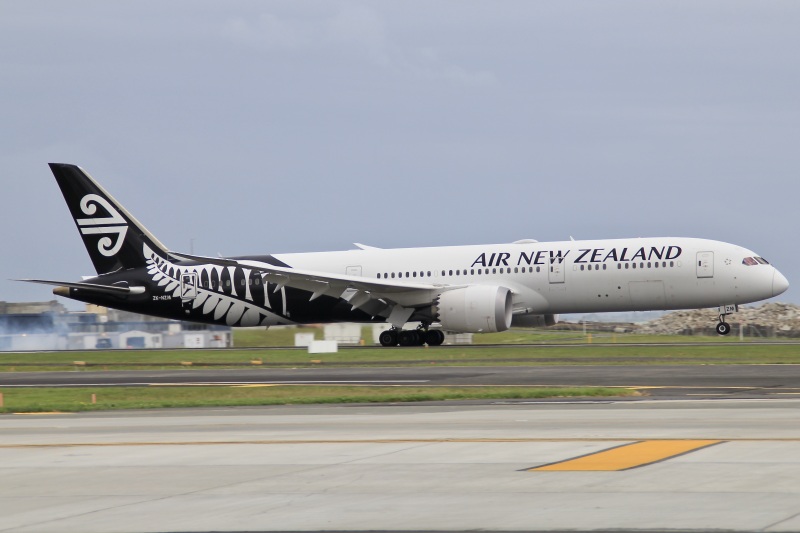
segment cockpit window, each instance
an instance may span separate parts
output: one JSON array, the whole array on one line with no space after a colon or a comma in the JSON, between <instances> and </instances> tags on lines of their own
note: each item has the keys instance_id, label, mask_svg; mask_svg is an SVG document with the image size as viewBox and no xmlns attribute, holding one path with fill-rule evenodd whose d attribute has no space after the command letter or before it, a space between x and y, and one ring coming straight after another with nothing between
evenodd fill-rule
<instances>
[{"instance_id":1,"label":"cockpit window","mask_svg":"<svg viewBox=\"0 0 800 533\"><path fill-rule=\"evenodd\" d=\"M754 266L760 264L768 265L770 263L762 257L747 257L743 259L742 264L749 266Z\"/></svg>"}]
</instances>

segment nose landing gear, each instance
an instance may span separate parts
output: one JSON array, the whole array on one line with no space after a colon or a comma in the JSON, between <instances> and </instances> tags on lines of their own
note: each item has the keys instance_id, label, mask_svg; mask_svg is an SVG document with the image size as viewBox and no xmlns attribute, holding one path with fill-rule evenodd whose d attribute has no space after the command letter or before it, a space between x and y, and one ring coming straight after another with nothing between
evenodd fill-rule
<instances>
[{"instance_id":1,"label":"nose landing gear","mask_svg":"<svg viewBox=\"0 0 800 533\"><path fill-rule=\"evenodd\" d=\"M720 335L728 335L731 330L731 325L725 322L725 317L729 314L738 311L738 306L734 304L730 305L723 305L719 307L719 322L716 327L716 332Z\"/></svg>"},{"instance_id":2,"label":"nose landing gear","mask_svg":"<svg viewBox=\"0 0 800 533\"><path fill-rule=\"evenodd\" d=\"M716 326L716 330L719 335L728 335L731 330L731 325L724 321L724 314L719 316L720 322Z\"/></svg>"}]
</instances>

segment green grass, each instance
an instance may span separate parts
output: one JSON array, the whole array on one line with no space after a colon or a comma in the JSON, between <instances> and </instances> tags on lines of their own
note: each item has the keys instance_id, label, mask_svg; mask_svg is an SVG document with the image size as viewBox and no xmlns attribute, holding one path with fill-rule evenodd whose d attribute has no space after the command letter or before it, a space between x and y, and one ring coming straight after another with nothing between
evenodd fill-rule
<instances>
[{"instance_id":1,"label":"green grass","mask_svg":"<svg viewBox=\"0 0 800 533\"><path fill-rule=\"evenodd\" d=\"M93 351L77 352L13 353L0 353L0 371L8 372L54 370L103 370L185 368L189 370L206 366L223 367L251 367L255 370L267 366L302 367L322 365L378 366L465 365L551 365L558 364L581 365L606 364L800 364L800 345L771 345L752 343L732 343L723 345L697 345L633 346L629 344L608 345L540 346L523 347L519 346L457 346L397 348L364 348L342 349L337 353L312 355L303 350L235 350ZM74 361L84 362L87 366L75 366ZM260 361L262 365L252 365L253 360ZM191 366L181 364L190 362Z\"/></svg>"},{"instance_id":2,"label":"green grass","mask_svg":"<svg viewBox=\"0 0 800 533\"><path fill-rule=\"evenodd\" d=\"M586 336L582 330L571 331L512 329L504 332L475 334L473 338L473 344L541 344L545 343L584 344L590 339L594 343L628 344L635 343L667 344L676 343L748 343L791 341L796 339L787 339L747 337L741 342L736 334L725 336L713 336L655 335L647 335L631 333L618 333L603 331L588 331Z\"/></svg>"},{"instance_id":3,"label":"green grass","mask_svg":"<svg viewBox=\"0 0 800 533\"><path fill-rule=\"evenodd\" d=\"M4 407L0 408L1 413L72 412L98 410L169 408L182 407L282 405L293 404L408 402L481 399L529 399L563 397L614 397L636 395L636 391L620 388L471 387L388 387L363 386L226 386L210 387L204 386L152 387L78 388L30 388L0 389L4 398ZM92 394L96 394L96 403L92 404Z\"/></svg>"},{"instance_id":4,"label":"green grass","mask_svg":"<svg viewBox=\"0 0 800 533\"><path fill-rule=\"evenodd\" d=\"M582 330L567 330L514 328L504 332L473 334L473 343L478 345L495 344L535 344L552 343L583 344L588 341ZM314 333L316 339L322 340L324 331L320 328L307 327L297 328L274 327L269 329L261 328L234 328L234 347L287 347L294 346L294 334L299 333ZM595 343L655 343L712 342L739 343L738 335L733 334L726 336L640 335L631 333L598 332L600 331L587 331ZM371 326L363 326L361 336L367 345L373 345ZM774 341L779 340L747 337L744 342L755 343L766 340Z\"/></svg>"},{"instance_id":5,"label":"green grass","mask_svg":"<svg viewBox=\"0 0 800 533\"><path fill-rule=\"evenodd\" d=\"M239 348L260 347L291 347L295 345L295 334L300 333L313 333L316 340L323 340L324 337L322 328L301 327L293 328L274 327L269 329L263 328L236 328L233 330L234 346Z\"/></svg>"}]
</instances>

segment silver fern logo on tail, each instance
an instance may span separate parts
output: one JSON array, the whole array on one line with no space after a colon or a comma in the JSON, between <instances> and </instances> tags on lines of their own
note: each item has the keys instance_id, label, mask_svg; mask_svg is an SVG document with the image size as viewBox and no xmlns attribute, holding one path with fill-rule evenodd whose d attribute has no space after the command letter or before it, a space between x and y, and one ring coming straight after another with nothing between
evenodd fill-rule
<instances>
[{"instance_id":1,"label":"silver fern logo on tail","mask_svg":"<svg viewBox=\"0 0 800 533\"><path fill-rule=\"evenodd\" d=\"M110 237L103 237L98 242L98 250L103 256L112 257L119 252L123 244L128 228L126 221L112 205L104 198L95 194L88 194L81 199L80 206L82 213L91 216L96 214L98 205L106 211L110 216L76 219L82 234L86 235L90 234L111 235L115 236L115 240Z\"/></svg>"}]
</instances>

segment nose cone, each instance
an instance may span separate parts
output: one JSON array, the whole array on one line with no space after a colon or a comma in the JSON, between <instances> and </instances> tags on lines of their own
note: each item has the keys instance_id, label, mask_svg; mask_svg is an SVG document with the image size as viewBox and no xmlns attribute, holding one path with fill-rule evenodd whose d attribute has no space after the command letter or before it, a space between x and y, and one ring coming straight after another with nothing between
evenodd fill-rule
<instances>
[{"instance_id":1,"label":"nose cone","mask_svg":"<svg viewBox=\"0 0 800 533\"><path fill-rule=\"evenodd\" d=\"M789 283L785 276L784 276L776 269L774 270L772 286L773 292L773 297L781 294L787 290L789 286Z\"/></svg>"}]
</instances>

